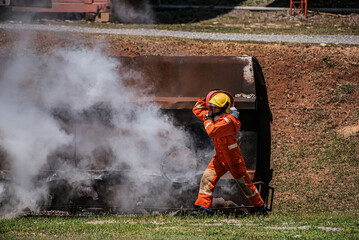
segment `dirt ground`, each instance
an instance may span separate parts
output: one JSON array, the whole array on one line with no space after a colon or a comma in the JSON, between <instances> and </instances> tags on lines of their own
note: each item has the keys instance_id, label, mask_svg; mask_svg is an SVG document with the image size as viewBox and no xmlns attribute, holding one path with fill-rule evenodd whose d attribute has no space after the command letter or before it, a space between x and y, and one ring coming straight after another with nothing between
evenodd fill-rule
<instances>
[{"instance_id":1,"label":"dirt ground","mask_svg":"<svg viewBox=\"0 0 359 240\"><path fill-rule=\"evenodd\" d=\"M358 156L359 134L359 47L346 45L304 44L263 44L219 41L186 40L180 39L100 35L93 35L65 33L61 34L46 32L28 32L32 42L31 46L41 53L51 52L55 47L78 46L94 47L100 45L105 54L117 56L159 55L174 56L255 56L261 64L266 81L270 105L274 118L272 125L272 166L274 170L274 176L272 184L276 189L276 207L290 208L295 204L300 209L308 206L312 209L321 208L334 210L339 209L357 208L358 204L354 197L358 195L357 173L358 169L358 158L353 157L355 162L344 162L342 167L328 166L320 161L328 157L322 155L334 138L349 139L351 143L357 143L354 151ZM14 43L19 37L18 33L0 30L0 54L11 55L17 47ZM340 196L345 185L345 192L351 192L350 196L346 198ZM313 191L308 196L308 191ZM317 191L324 188L322 192Z\"/></svg>"}]
</instances>

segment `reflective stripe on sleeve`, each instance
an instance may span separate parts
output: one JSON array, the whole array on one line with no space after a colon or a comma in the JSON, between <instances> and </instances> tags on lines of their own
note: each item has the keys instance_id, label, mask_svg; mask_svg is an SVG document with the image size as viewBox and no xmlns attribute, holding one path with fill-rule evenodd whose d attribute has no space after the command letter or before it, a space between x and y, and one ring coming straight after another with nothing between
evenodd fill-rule
<instances>
[{"instance_id":1,"label":"reflective stripe on sleeve","mask_svg":"<svg viewBox=\"0 0 359 240\"><path fill-rule=\"evenodd\" d=\"M206 191L201 189L200 188L199 193L210 195L212 196L212 192Z\"/></svg>"},{"instance_id":2,"label":"reflective stripe on sleeve","mask_svg":"<svg viewBox=\"0 0 359 240\"><path fill-rule=\"evenodd\" d=\"M223 119L228 123L231 122L226 118Z\"/></svg>"},{"instance_id":3,"label":"reflective stripe on sleeve","mask_svg":"<svg viewBox=\"0 0 359 240\"><path fill-rule=\"evenodd\" d=\"M206 124L205 129L211 124L213 123L211 122L210 122Z\"/></svg>"},{"instance_id":4,"label":"reflective stripe on sleeve","mask_svg":"<svg viewBox=\"0 0 359 240\"><path fill-rule=\"evenodd\" d=\"M231 150L239 146L237 145L239 144L235 143L233 144L228 146L228 149Z\"/></svg>"},{"instance_id":5,"label":"reflective stripe on sleeve","mask_svg":"<svg viewBox=\"0 0 359 240\"><path fill-rule=\"evenodd\" d=\"M207 108L205 106L201 105L198 103L196 103L195 106L196 107L200 109Z\"/></svg>"}]
</instances>

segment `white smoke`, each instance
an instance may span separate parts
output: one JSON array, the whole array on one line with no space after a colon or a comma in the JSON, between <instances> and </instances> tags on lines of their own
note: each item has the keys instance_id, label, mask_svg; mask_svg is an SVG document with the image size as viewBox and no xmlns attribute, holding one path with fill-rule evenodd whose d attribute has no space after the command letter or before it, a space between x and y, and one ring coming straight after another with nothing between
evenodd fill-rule
<instances>
[{"instance_id":1,"label":"white smoke","mask_svg":"<svg viewBox=\"0 0 359 240\"><path fill-rule=\"evenodd\" d=\"M186 134L180 129L174 127L169 118L162 114L159 107L154 104L137 103L133 101L142 90L130 89L123 84L124 79L130 77L136 81L141 81L141 74L132 72L124 72L117 61L101 54L100 50L80 49L58 49L47 55L39 55L26 51L8 61L0 78L0 149L5 150L6 161L10 163L11 177L0 185L0 215L18 214L25 209L37 211L39 207L48 204L49 186L45 181L39 181L44 173L49 181L66 180L78 195L86 195L97 201L98 197L92 186L94 180L88 177L87 171L92 169L111 170L126 170L127 175L134 184L138 192L145 194L156 194L151 192L152 187L156 187L156 182L151 183L151 175L160 175L161 162L170 149L181 148L186 144ZM130 203L132 190L124 187L121 193L115 192L111 203L133 208L134 204ZM178 164L196 161L187 152L179 151L185 153L176 157ZM53 174L48 174L48 170L58 170ZM167 198L164 189L159 189Z\"/></svg>"},{"instance_id":2,"label":"white smoke","mask_svg":"<svg viewBox=\"0 0 359 240\"><path fill-rule=\"evenodd\" d=\"M115 15L121 22L128 23L133 23L138 24L142 23L147 24L153 24L154 22L154 15L153 11L151 7L146 0L127 0L123 1L113 1L113 11Z\"/></svg>"}]
</instances>

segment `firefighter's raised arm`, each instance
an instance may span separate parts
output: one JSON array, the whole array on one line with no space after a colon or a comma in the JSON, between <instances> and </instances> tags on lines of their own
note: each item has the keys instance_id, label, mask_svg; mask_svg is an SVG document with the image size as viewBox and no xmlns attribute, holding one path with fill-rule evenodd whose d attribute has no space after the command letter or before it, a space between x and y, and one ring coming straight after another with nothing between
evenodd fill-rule
<instances>
[{"instance_id":1,"label":"firefighter's raised arm","mask_svg":"<svg viewBox=\"0 0 359 240\"><path fill-rule=\"evenodd\" d=\"M205 98L199 98L192 110L192 111L200 120L204 122L205 120L205 115L209 112L206 106Z\"/></svg>"}]
</instances>

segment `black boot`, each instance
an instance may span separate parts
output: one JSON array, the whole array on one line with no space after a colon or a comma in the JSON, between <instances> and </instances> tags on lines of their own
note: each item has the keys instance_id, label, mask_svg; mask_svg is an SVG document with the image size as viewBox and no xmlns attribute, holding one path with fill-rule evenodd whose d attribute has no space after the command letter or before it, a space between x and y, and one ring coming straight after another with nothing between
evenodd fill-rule
<instances>
[{"instance_id":1,"label":"black boot","mask_svg":"<svg viewBox=\"0 0 359 240\"><path fill-rule=\"evenodd\" d=\"M254 214L260 216L267 216L268 214L267 208L265 204L262 205L264 206L259 207L255 207L254 210Z\"/></svg>"},{"instance_id":2,"label":"black boot","mask_svg":"<svg viewBox=\"0 0 359 240\"><path fill-rule=\"evenodd\" d=\"M205 207L200 206L199 208L199 206L195 206L195 210L193 212L194 215L204 215L213 216L214 214L213 210L210 209Z\"/></svg>"}]
</instances>

